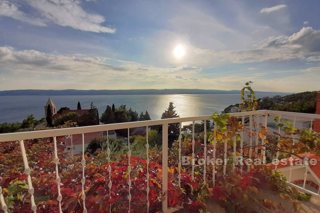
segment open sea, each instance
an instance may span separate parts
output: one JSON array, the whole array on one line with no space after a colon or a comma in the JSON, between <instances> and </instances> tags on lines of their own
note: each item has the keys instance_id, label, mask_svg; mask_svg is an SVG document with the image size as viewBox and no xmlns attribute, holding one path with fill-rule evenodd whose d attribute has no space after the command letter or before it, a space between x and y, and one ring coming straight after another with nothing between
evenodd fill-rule
<instances>
[{"instance_id":1,"label":"open sea","mask_svg":"<svg viewBox=\"0 0 320 213\"><path fill-rule=\"evenodd\" d=\"M123 104L139 113L148 110L149 113L152 119L159 119L164 111L168 106L169 102L173 102L176 107L177 113L182 117L192 116L209 115L213 113L223 111L227 106L240 102L240 94L173 94L168 95L94 95L64 96L52 96L50 97L54 102L56 104L57 110L61 107L68 107L71 109L76 109L78 100L80 101L83 109L86 108L90 108L91 101L98 108L100 116L107 106L114 104L117 106ZM44 107L49 97L46 96L31 95L29 96L0 96L0 123L7 122L16 122L21 121L29 115L32 114L39 119L44 117ZM263 96L271 96L277 95L277 93L263 93ZM257 93L258 98L262 96Z\"/></svg>"}]
</instances>

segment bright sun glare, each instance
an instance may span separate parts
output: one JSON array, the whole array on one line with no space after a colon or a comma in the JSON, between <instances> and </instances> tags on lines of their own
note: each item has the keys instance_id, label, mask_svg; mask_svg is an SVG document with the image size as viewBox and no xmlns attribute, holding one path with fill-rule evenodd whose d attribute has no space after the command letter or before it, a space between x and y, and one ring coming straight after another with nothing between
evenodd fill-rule
<instances>
[{"instance_id":1,"label":"bright sun glare","mask_svg":"<svg viewBox=\"0 0 320 213\"><path fill-rule=\"evenodd\" d=\"M186 49L183 45L179 44L178 45L177 44L173 50L173 56L177 59L181 59L185 56L186 52Z\"/></svg>"}]
</instances>

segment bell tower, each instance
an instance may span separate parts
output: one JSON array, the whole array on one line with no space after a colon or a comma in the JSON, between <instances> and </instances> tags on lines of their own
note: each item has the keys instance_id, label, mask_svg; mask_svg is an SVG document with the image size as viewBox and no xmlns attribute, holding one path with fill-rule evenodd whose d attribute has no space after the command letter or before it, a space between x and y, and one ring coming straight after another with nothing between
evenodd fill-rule
<instances>
[{"instance_id":1,"label":"bell tower","mask_svg":"<svg viewBox=\"0 0 320 213\"><path fill-rule=\"evenodd\" d=\"M57 112L56 106L52 100L53 99L49 98L44 108L45 112L45 116L47 117L48 107L50 106L52 116L53 114L54 116Z\"/></svg>"}]
</instances>

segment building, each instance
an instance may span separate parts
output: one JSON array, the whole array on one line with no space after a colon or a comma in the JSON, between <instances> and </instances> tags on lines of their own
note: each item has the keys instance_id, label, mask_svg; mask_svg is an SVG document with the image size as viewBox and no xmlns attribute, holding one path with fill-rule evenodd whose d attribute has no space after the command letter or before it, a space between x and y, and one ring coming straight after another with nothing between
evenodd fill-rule
<instances>
[{"instance_id":1,"label":"building","mask_svg":"<svg viewBox=\"0 0 320 213\"><path fill-rule=\"evenodd\" d=\"M57 113L57 109L55 104L54 103L51 98L49 98L45 106L44 105L45 117L49 116L48 115L48 108L49 106L51 110L51 114L54 115Z\"/></svg>"},{"instance_id":2,"label":"building","mask_svg":"<svg viewBox=\"0 0 320 213\"><path fill-rule=\"evenodd\" d=\"M293 156L290 158L281 159L278 163L278 165L270 164L273 169L277 168L279 172L280 172L286 177L289 182L308 190L320 194L320 156L314 153L302 153L297 156ZM312 126L307 122L297 122L296 125L297 128L302 129L310 128ZM318 92L316 99L316 110L315 114L320 115L320 92ZM313 130L320 133L320 119L318 119L313 122Z\"/></svg>"},{"instance_id":3,"label":"building","mask_svg":"<svg viewBox=\"0 0 320 213\"><path fill-rule=\"evenodd\" d=\"M88 109L71 109L67 107L64 107L60 108L57 112L57 108L55 104L51 98L49 98L44 108L45 110L45 114L46 118L48 115L49 107L50 107L52 118L53 126L63 126L67 121L71 122L73 126L82 126L99 125L99 114L97 108L93 107L92 107Z\"/></svg>"},{"instance_id":4,"label":"building","mask_svg":"<svg viewBox=\"0 0 320 213\"><path fill-rule=\"evenodd\" d=\"M316 103L316 112L314 113L319 114L320 114L320 90L317 94ZM320 132L320 121L319 119L315 121L314 124L313 129L318 132Z\"/></svg>"},{"instance_id":5,"label":"building","mask_svg":"<svg viewBox=\"0 0 320 213\"><path fill-rule=\"evenodd\" d=\"M78 154L82 152L82 135L80 134L76 134L74 135L66 136L62 137L58 137L57 140L60 144L61 143L65 145L65 150L66 152L70 152L73 156L73 154ZM84 134L84 149L88 148L87 147L92 141L102 139L103 137L103 132L95 132L91 133L88 133Z\"/></svg>"},{"instance_id":6,"label":"building","mask_svg":"<svg viewBox=\"0 0 320 213\"><path fill-rule=\"evenodd\" d=\"M316 193L320 193L320 156L312 153L304 153L297 156L293 156L290 158L281 159L281 160L268 165L273 169L276 169L284 175L289 182L306 189Z\"/></svg>"},{"instance_id":7,"label":"building","mask_svg":"<svg viewBox=\"0 0 320 213\"><path fill-rule=\"evenodd\" d=\"M70 109L67 107L63 107L58 110L55 104L51 98L49 98L45 106L45 115L47 116L48 111L48 107L50 107L54 127L55 126L63 126L67 125L76 126L82 126L99 125L99 116L97 108L83 109ZM73 154L81 153L82 149L82 143L83 143L81 134L76 134L76 135L56 137L58 142L65 145L65 151L69 151ZM94 140L103 138L103 132L96 132L84 134L84 142L85 148Z\"/></svg>"}]
</instances>

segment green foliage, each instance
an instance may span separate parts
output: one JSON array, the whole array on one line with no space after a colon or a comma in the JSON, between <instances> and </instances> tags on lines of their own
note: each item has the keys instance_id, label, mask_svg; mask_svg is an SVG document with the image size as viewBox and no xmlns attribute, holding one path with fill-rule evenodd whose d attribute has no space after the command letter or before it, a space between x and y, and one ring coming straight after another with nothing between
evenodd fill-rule
<instances>
[{"instance_id":1,"label":"green foliage","mask_svg":"<svg viewBox=\"0 0 320 213\"><path fill-rule=\"evenodd\" d=\"M148 112L149 111L145 111L145 113L141 112L139 117L139 121L150 120L151 120L151 118Z\"/></svg>"},{"instance_id":2,"label":"green foliage","mask_svg":"<svg viewBox=\"0 0 320 213\"><path fill-rule=\"evenodd\" d=\"M90 109L83 110L79 109L80 106L81 109L81 104L79 107L79 101L78 104L78 109L76 110L71 110L67 107L63 107L59 109L58 113L54 116L54 120L53 122L54 126L66 127L75 126L83 126L98 125L99 123L99 116L98 109L91 102L91 106Z\"/></svg>"},{"instance_id":3,"label":"green foliage","mask_svg":"<svg viewBox=\"0 0 320 213\"><path fill-rule=\"evenodd\" d=\"M163 113L161 117L161 119L174 118L176 118L180 116L176 113L174 103L172 102L170 102L168 107Z\"/></svg>"},{"instance_id":4,"label":"green foliage","mask_svg":"<svg viewBox=\"0 0 320 213\"><path fill-rule=\"evenodd\" d=\"M78 101L77 106L77 110L81 110L82 109L80 101Z\"/></svg>"},{"instance_id":5,"label":"green foliage","mask_svg":"<svg viewBox=\"0 0 320 213\"><path fill-rule=\"evenodd\" d=\"M5 133L16 132L21 130L25 131L26 130L34 129L36 126L37 125L43 122L45 122L44 119L37 120L32 114L30 115L21 122L23 123L18 122L14 123L4 123L0 124L0 133Z\"/></svg>"},{"instance_id":6,"label":"green foliage","mask_svg":"<svg viewBox=\"0 0 320 213\"><path fill-rule=\"evenodd\" d=\"M122 138L120 139L109 138L109 147L110 151L115 159L117 159L119 155L126 153L127 149L127 141ZM87 147L86 152L90 153L91 154L100 154L98 153L104 150L107 150L108 146L107 139L108 138L104 137L99 139L93 139L95 140L91 141Z\"/></svg>"},{"instance_id":7,"label":"green foliage","mask_svg":"<svg viewBox=\"0 0 320 213\"><path fill-rule=\"evenodd\" d=\"M54 126L53 125L53 114L51 105L50 104L47 106L46 113L46 117L47 125L50 127Z\"/></svg>"},{"instance_id":8,"label":"green foliage","mask_svg":"<svg viewBox=\"0 0 320 213\"><path fill-rule=\"evenodd\" d=\"M66 107L61 107L57 112L57 114L60 114L70 110L70 108Z\"/></svg>"},{"instance_id":9,"label":"green foliage","mask_svg":"<svg viewBox=\"0 0 320 213\"><path fill-rule=\"evenodd\" d=\"M273 189L282 194L280 195L285 195L297 200L304 201L309 201L311 197L311 194L307 193L300 192L297 190L291 187L287 184L287 180L286 177L279 172L278 171L274 171L273 170L272 175L267 175L267 176Z\"/></svg>"},{"instance_id":10,"label":"green foliage","mask_svg":"<svg viewBox=\"0 0 320 213\"><path fill-rule=\"evenodd\" d=\"M212 116L212 118L214 122L214 124L216 129L221 131L223 133L227 131L227 128L230 116L229 114L224 113L218 114L220 113L214 113Z\"/></svg>"},{"instance_id":11,"label":"green foliage","mask_svg":"<svg viewBox=\"0 0 320 213\"><path fill-rule=\"evenodd\" d=\"M114 116L115 111L113 110L112 109L108 104L105 111L106 112L103 112L101 116L100 121L106 124L114 123L116 122L115 119L115 114ZM113 106L114 108L114 105Z\"/></svg>"},{"instance_id":12,"label":"green foliage","mask_svg":"<svg viewBox=\"0 0 320 213\"><path fill-rule=\"evenodd\" d=\"M115 123L132 122L140 120L149 120L151 119L148 112L147 113L147 110L145 114L141 113L139 118L138 113L130 108L128 109L127 110L126 105L120 105L120 106L116 108L114 104L112 106L108 105L107 105L106 109L102 114L100 120L101 122L106 124ZM118 130L116 131L119 136L127 137L127 131L125 130Z\"/></svg>"},{"instance_id":13,"label":"green foliage","mask_svg":"<svg viewBox=\"0 0 320 213\"><path fill-rule=\"evenodd\" d=\"M240 109L243 111L253 111L257 109L258 105L258 104L255 93L251 86L251 84L254 82L248 81L250 82L246 82L244 87L241 89L240 93L240 97L242 102L240 105Z\"/></svg>"},{"instance_id":14,"label":"green foliage","mask_svg":"<svg viewBox=\"0 0 320 213\"><path fill-rule=\"evenodd\" d=\"M38 122L33 115L29 115L27 118L22 121L21 128L25 129L30 128L34 128L37 124Z\"/></svg>"},{"instance_id":15,"label":"green foliage","mask_svg":"<svg viewBox=\"0 0 320 213\"><path fill-rule=\"evenodd\" d=\"M100 120L102 122L106 124L113 123L120 123L125 122L138 121L139 119L138 113L130 108L129 111L126 107L126 105L120 105L117 109L113 104L111 108L111 106L107 105L106 109L102 114Z\"/></svg>"},{"instance_id":16,"label":"green foliage","mask_svg":"<svg viewBox=\"0 0 320 213\"><path fill-rule=\"evenodd\" d=\"M274 118L274 122L276 126L277 127L284 131L287 134L293 134L297 133L298 129L294 127L294 123L293 122L289 120L283 119L281 117L277 116L275 117Z\"/></svg>"},{"instance_id":17,"label":"green foliage","mask_svg":"<svg viewBox=\"0 0 320 213\"><path fill-rule=\"evenodd\" d=\"M63 125L67 122L69 121L70 123L70 121L76 123L77 123L78 119L78 115L77 114L73 112L70 112L66 114L59 117L54 120L54 126L58 126Z\"/></svg>"},{"instance_id":18,"label":"green foliage","mask_svg":"<svg viewBox=\"0 0 320 213\"><path fill-rule=\"evenodd\" d=\"M131 136L130 139L132 154L136 156L138 156L142 158L146 158L146 137L144 136L139 135L135 136ZM119 138L115 139L113 138L109 138L109 147L114 159L118 159L119 156L126 153L128 148L127 147L127 139L123 138ZM95 139L88 144L86 151L87 152L91 154L97 154L103 150L107 150L107 139L108 138L104 137L99 139ZM156 130L151 130L151 129L147 132L149 133L148 137L150 149L152 148L157 149L159 144L161 144L161 137Z\"/></svg>"},{"instance_id":19,"label":"green foliage","mask_svg":"<svg viewBox=\"0 0 320 213\"><path fill-rule=\"evenodd\" d=\"M296 200L305 201L310 201L310 200L312 196L311 194L307 193L299 193L296 198L298 199Z\"/></svg>"},{"instance_id":20,"label":"green foliage","mask_svg":"<svg viewBox=\"0 0 320 213\"><path fill-rule=\"evenodd\" d=\"M169 147L171 147L174 141L178 139L180 132L180 124L178 123L173 123L175 124L170 124L168 128L168 141ZM161 119L176 118L180 116L176 113L174 104L172 103L174 102L170 102L168 107L163 113L161 117Z\"/></svg>"},{"instance_id":21,"label":"green foliage","mask_svg":"<svg viewBox=\"0 0 320 213\"><path fill-rule=\"evenodd\" d=\"M18 131L21 127L21 123L4 123L0 124L0 133L7 133L14 132Z\"/></svg>"},{"instance_id":22,"label":"green foliage","mask_svg":"<svg viewBox=\"0 0 320 213\"><path fill-rule=\"evenodd\" d=\"M262 98L259 102L259 109L267 109L272 110L287 111L296 112L311 113L315 113L316 109L316 92L301 92L303 93L298 93L284 96L267 97Z\"/></svg>"},{"instance_id":23,"label":"green foliage","mask_svg":"<svg viewBox=\"0 0 320 213\"><path fill-rule=\"evenodd\" d=\"M204 123L203 121L200 123L195 123L194 126L195 132L199 134L202 134L204 131ZM192 131L193 125L193 124L188 124L190 125L185 125L182 127L182 131L186 131L187 130ZM211 128L211 125L209 120L207 120L206 123L206 128L207 132L209 132Z\"/></svg>"},{"instance_id":24,"label":"green foliage","mask_svg":"<svg viewBox=\"0 0 320 213\"><path fill-rule=\"evenodd\" d=\"M5 201L9 209L12 209L15 204L18 203L23 203L26 197L26 194L28 190L28 186L26 182L16 179L11 181L6 191L7 196L5 197Z\"/></svg>"},{"instance_id":25,"label":"green foliage","mask_svg":"<svg viewBox=\"0 0 320 213\"><path fill-rule=\"evenodd\" d=\"M161 145L162 141L162 137L158 132L157 130L151 129L150 129L148 133L149 133L149 142L150 146L155 147Z\"/></svg>"},{"instance_id":26,"label":"green foliage","mask_svg":"<svg viewBox=\"0 0 320 213\"><path fill-rule=\"evenodd\" d=\"M78 116L77 123L80 127L81 126L98 125L99 123L99 116L98 109L94 107L94 108L89 109L87 113L82 114L81 116Z\"/></svg>"}]
</instances>

